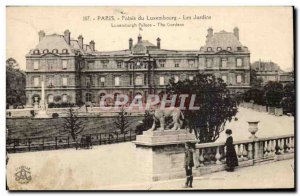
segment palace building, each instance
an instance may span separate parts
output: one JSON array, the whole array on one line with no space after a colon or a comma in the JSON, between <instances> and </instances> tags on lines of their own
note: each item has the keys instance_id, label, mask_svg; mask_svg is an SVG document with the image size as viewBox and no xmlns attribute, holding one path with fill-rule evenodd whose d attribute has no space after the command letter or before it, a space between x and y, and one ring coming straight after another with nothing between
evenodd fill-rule
<instances>
[{"instance_id":1,"label":"palace building","mask_svg":"<svg viewBox=\"0 0 300 196\"><path fill-rule=\"evenodd\" d=\"M35 97L41 97L41 83L44 82L45 88L45 98L48 103L60 103L64 102L77 103L89 103L97 106L102 96L109 94L116 96L119 94L126 94L131 98L138 96L143 99L149 94L157 94L163 92L170 78L174 77L175 81L187 79L193 80L194 75L200 72L212 73L226 82L232 93L241 93L250 87L250 52L246 46L242 45L239 39L239 28L234 28L233 32L222 31L214 33L212 28L209 28L206 38L206 44L198 50L169 50L161 48L162 39L157 38L155 44L143 39L141 35L138 36L136 43L130 37L127 49L115 51L97 51L95 48L95 42L90 40L89 44L84 44L84 38L80 35L77 40L71 38L70 30L66 30L63 35L54 34L50 35L46 35L44 31L39 32L39 42L35 48L31 50L26 56L26 89L27 105L31 106Z\"/></svg>"}]
</instances>

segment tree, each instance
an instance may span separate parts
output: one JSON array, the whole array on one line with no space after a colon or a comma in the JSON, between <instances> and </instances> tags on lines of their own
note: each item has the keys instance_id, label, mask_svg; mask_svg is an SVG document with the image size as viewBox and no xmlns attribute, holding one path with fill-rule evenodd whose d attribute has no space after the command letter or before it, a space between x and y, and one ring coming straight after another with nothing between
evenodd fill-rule
<instances>
[{"instance_id":1,"label":"tree","mask_svg":"<svg viewBox=\"0 0 300 196\"><path fill-rule=\"evenodd\" d=\"M26 98L25 87L26 81L24 72L18 69L18 64L15 59L11 58L10 58L6 60L6 102L8 105L12 105L15 107L23 105L27 104L26 103Z\"/></svg>"},{"instance_id":2,"label":"tree","mask_svg":"<svg viewBox=\"0 0 300 196\"><path fill-rule=\"evenodd\" d=\"M262 83L263 85L263 79L261 78L257 78L257 72L253 69L251 69L250 72L250 83L253 88L261 88L263 87Z\"/></svg>"},{"instance_id":3,"label":"tree","mask_svg":"<svg viewBox=\"0 0 300 196\"><path fill-rule=\"evenodd\" d=\"M127 128L129 127L129 123L127 117L127 112L126 112L124 107L123 106L120 110L120 112L119 112L117 117L114 123L116 128L120 130L121 133L124 133Z\"/></svg>"},{"instance_id":4,"label":"tree","mask_svg":"<svg viewBox=\"0 0 300 196\"><path fill-rule=\"evenodd\" d=\"M153 115L151 115L149 111L145 111L144 118L140 124L138 126L137 124L136 130L136 134L142 134L143 131L146 131L152 127L153 123Z\"/></svg>"},{"instance_id":5,"label":"tree","mask_svg":"<svg viewBox=\"0 0 300 196\"><path fill-rule=\"evenodd\" d=\"M295 87L294 83L289 83L285 85L283 89L284 91L284 96L282 100L282 104L284 113L291 113L294 117L295 113L295 95L296 97L295 91Z\"/></svg>"},{"instance_id":6,"label":"tree","mask_svg":"<svg viewBox=\"0 0 300 196\"><path fill-rule=\"evenodd\" d=\"M282 99L284 94L283 89L283 85L279 82L273 81L269 81L264 87L264 88L266 95L266 102L268 106L275 107L281 107Z\"/></svg>"},{"instance_id":7,"label":"tree","mask_svg":"<svg viewBox=\"0 0 300 196\"><path fill-rule=\"evenodd\" d=\"M68 117L64 118L64 122L63 126L64 132L70 134L74 142L75 140L76 142L76 136L80 134L84 129L83 123L80 119L75 113L73 108L71 106L68 111Z\"/></svg>"},{"instance_id":8,"label":"tree","mask_svg":"<svg viewBox=\"0 0 300 196\"><path fill-rule=\"evenodd\" d=\"M197 110L192 110L187 107L187 109L182 111L187 125L190 130L194 130L194 132L198 140L202 143L208 142L212 142L218 139L221 133L224 129L226 122L231 120L236 115L237 111L236 103L232 97L230 96L230 92L226 85L222 79L218 78L211 74L206 74L200 73L195 76L193 80L185 79L187 80L175 82L175 80L171 79L169 84L167 87L167 94L174 94L178 95L185 94L190 95L185 105L188 107L191 95L196 95L195 101L194 105L201 107Z\"/></svg>"}]
</instances>

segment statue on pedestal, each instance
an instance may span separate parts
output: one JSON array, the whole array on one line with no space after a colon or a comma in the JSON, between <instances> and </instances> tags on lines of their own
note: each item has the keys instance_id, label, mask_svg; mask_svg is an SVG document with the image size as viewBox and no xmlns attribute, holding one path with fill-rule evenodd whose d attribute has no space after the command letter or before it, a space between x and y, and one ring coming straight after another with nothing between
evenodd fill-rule
<instances>
[{"instance_id":1,"label":"statue on pedestal","mask_svg":"<svg viewBox=\"0 0 300 196\"><path fill-rule=\"evenodd\" d=\"M182 128L184 120L184 116L179 108L173 107L170 107L166 108L160 108L153 110L155 111L150 111L150 115L151 113L153 116L153 124L152 128L147 131L155 131L156 129L156 123L160 124L160 128L159 129L160 131L164 131L167 125L168 126L173 126L171 130L179 130ZM172 122L171 122L168 124L166 124L166 118L171 118Z\"/></svg>"}]
</instances>

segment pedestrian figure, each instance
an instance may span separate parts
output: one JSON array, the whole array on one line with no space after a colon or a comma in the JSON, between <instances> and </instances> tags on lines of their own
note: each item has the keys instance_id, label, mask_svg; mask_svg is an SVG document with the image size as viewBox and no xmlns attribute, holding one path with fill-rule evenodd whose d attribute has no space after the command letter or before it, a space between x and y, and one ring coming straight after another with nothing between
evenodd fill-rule
<instances>
[{"instance_id":1,"label":"pedestrian figure","mask_svg":"<svg viewBox=\"0 0 300 196\"><path fill-rule=\"evenodd\" d=\"M226 171L231 172L235 171L234 170L234 167L238 166L238 161L236 152L233 144L232 131L231 129L227 129L225 132L227 136L227 139L225 144L226 148L226 164L227 166Z\"/></svg>"},{"instance_id":2,"label":"pedestrian figure","mask_svg":"<svg viewBox=\"0 0 300 196\"><path fill-rule=\"evenodd\" d=\"M185 145L185 153L184 162L184 166L186 173L186 182L184 186L184 188L190 187L191 189L192 187L193 180L192 167L194 167L193 152L191 145L193 145L189 142L186 142Z\"/></svg>"}]
</instances>

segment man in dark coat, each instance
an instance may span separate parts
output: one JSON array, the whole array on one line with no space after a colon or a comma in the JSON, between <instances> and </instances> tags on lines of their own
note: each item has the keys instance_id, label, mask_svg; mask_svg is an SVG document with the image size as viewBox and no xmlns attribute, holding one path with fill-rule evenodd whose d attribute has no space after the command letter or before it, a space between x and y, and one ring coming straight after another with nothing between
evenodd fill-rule
<instances>
[{"instance_id":1,"label":"man in dark coat","mask_svg":"<svg viewBox=\"0 0 300 196\"><path fill-rule=\"evenodd\" d=\"M191 148L191 144L192 145L190 142L186 142L185 146L185 150L184 165L186 173L186 182L184 188L190 187L192 188L193 179L192 168L193 166L194 168L193 151Z\"/></svg>"},{"instance_id":2,"label":"man in dark coat","mask_svg":"<svg viewBox=\"0 0 300 196\"><path fill-rule=\"evenodd\" d=\"M225 144L226 148L226 163L227 167L226 170L230 172L232 172L234 171L234 167L238 166L238 161L237 156L233 143L233 139L231 135L232 134L232 130L228 129L225 132L227 136L227 139Z\"/></svg>"}]
</instances>

